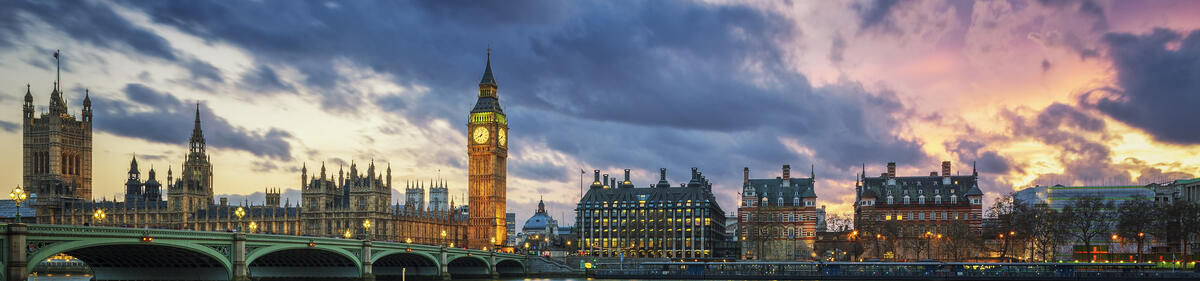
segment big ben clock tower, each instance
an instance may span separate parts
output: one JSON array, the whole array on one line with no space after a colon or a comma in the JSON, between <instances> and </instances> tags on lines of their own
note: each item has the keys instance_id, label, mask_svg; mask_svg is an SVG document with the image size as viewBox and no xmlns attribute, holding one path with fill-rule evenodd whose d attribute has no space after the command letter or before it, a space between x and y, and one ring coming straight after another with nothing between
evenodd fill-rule
<instances>
[{"instance_id":1,"label":"big ben clock tower","mask_svg":"<svg viewBox=\"0 0 1200 281\"><path fill-rule=\"evenodd\" d=\"M470 113L467 125L469 164L469 206L468 247L477 249L486 247L491 248L506 241L506 192L507 122L498 100L497 91L498 87L491 70L489 49L486 68L479 86L478 100Z\"/></svg>"}]
</instances>

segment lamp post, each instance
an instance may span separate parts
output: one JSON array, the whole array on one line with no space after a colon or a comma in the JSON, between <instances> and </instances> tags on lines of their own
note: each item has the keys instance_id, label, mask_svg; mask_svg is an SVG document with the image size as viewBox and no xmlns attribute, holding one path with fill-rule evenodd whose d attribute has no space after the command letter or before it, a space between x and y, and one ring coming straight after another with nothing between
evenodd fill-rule
<instances>
[{"instance_id":1,"label":"lamp post","mask_svg":"<svg viewBox=\"0 0 1200 281\"><path fill-rule=\"evenodd\" d=\"M257 231L258 225L256 222L252 221L248 224L249 232L250 233L254 233Z\"/></svg>"},{"instance_id":2,"label":"lamp post","mask_svg":"<svg viewBox=\"0 0 1200 281\"><path fill-rule=\"evenodd\" d=\"M235 211L234 213L235 215L238 219L237 226L237 230L238 232L242 232L242 220L245 215L245 211L244 208L239 206Z\"/></svg>"},{"instance_id":3,"label":"lamp post","mask_svg":"<svg viewBox=\"0 0 1200 281\"><path fill-rule=\"evenodd\" d=\"M443 229L442 231L441 229L440 235L442 242L442 247L445 247L446 245L446 240L447 232Z\"/></svg>"},{"instance_id":4,"label":"lamp post","mask_svg":"<svg viewBox=\"0 0 1200 281\"><path fill-rule=\"evenodd\" d=\"M369 219L364 219L363 222L362 226L364 227L364 235L365 240L371 240L370 236L371 234L370 229L372 225Z\"/></svg>"},{"instance_id":5,"label":"lamp post","mask_svg":"<svg viewBox=\"0 0 1200 281\"><path fill-rule=\"evenodd\" d=\"M343 237L346 239L348 239L352 238L353 235L351 230L350 229L346 229L343 233Z\"/></svg>"},{"instance_id":6,"label":"lamp post","mask_svg":"<svg viewBox=\"0 0 1200 281\"><path fill-rule=\"evenodd\" d=\"M1112 257L1115 257L1114 252L1115 254L1116 249L1115 249L1118 242L1119 237L1118 234L1112 234L1111 239L1110 248L1108 252L1109 258L1107 259L1109 262L1116 260Z\"/></svg>"},{"instance_id":7,"label":"lamp post","mask_svg":"<svg viewBox=\"0 0 1200 281\"><path fill-rule=\"evenodd\" d=\"M496 249L496 240L495 236L492 236L490 240L491 244L493 249Z\"/></svg>"},{"instance_id":8,"label":"lamp post","mask_svg":"<svg viewBox=\"0 0 1200 281\"><path fill-rule=\"evenodd\" d=\"M15 202L17 209L15 216L15 223L21 223L21 216L20 207L23 201L27 200L28 194L18 185L14 190L11 191L9 195L11 199Z\"/></svg>"},{"instance_id":9,"label":"lamp post","mask_svg":"<svg viewBox=\"0 0 1200 281\"><path fill-rule=\"evenodd\" d=\"M98 209L93 212L94 225L100 225L105 218L106 218L106 214L103 209Z\"/></svg>"}]
</instances>

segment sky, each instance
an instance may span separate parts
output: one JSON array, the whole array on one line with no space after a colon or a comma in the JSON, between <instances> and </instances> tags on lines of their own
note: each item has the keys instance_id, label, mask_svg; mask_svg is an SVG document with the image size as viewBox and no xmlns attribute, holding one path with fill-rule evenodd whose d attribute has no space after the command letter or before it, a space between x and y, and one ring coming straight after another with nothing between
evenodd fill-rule
<instances>
[{"instance_id":1,"label":"sky","mask_svg":"<svg viewBox=\"0 0 1200 281\"><path fill-rule=\"evenodd\" d=\"M78 117L85 88L90 92L94 110L93 183L95 199L120 197L131 157L137 156L141 169L181 167L197 103L214 168L214 192L235 202L248 200L261 204L265 188L282 188L286 201L299 202L300 168L348 169L350 162L393 167L393 200L402 203L406 182L444 180L459 205L466 195L466 123L489 48L501 102L510 122L507 205L522 224L543 197L550 213L566 225L573 224L573 208L579 197L580 169L618 175L628 167L637 187L657 182L657 169L666 167L671 183L687 182L690 167L697 167L712 181L720 204L730 216L736 212L742 167L749 167L753 178L780 177L780 165L791 164L794 174L815 174L818 200L832 214L850 213L856 173L882 174L888 162L896 162L900 175L924 175L950 160L955 173L969 173L974 162L988 200L1033 185L1142 184L1200 176L1200 16L1200 1L370 1L9 1L0 1L0 156L0 178L0 184L21 185L21 99L29 83L39 112L46 110L55 75L54 50L62 51L62 83L69 110Z\"/></svg>"}]
</instances>

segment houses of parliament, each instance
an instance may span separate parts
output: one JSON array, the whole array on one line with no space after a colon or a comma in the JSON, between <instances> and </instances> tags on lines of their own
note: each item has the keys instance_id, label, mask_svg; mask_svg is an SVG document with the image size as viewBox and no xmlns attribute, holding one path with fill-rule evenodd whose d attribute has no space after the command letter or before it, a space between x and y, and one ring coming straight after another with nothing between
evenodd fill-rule
<instances>
[{"instance_id":1,"label":"houses of parliament","mask_svg":"<svg viewBox=\"0 0 1200 281\"><path fill-rule=\"evenodd\" d=\"M476 105L470 112L467 124L469 168L467 208L460 208L452 201L448 202L448 189L445 183L407 184L405 191L405 205L392 204L392 172L390 166L378 166L372 161L361 167L353 162L347 169L339 166L336 175L323 164L311 170L303 163L299 181L301 203L281 202L280 189L267 189L264 203L215 201L213 190L214 164L208 154L198 104L185 161L176 174L175 167L168 167L165 181L160 181L158 172L151 167L143 178L135 156L131 161L125 186L124 201L95 201L92 195L92 111L89 93L85 93L81 118L70 115L57 81L50 95L50 110L35 117L32 92L28 86L23 105L23 184L34 196L35 223L137 227L213 231L232 231L240 229L265 233L336 237L369 235L372 239L469 248L490 248L506 241L505 190L508 126L497 95L498 86L492 74L489 51L484 75L480 82ZM105 219L93 218L97 210L106 213ZM244 217L236 217L237 207L243 207ZM363 228L363 220L370 220L372 227ZM246 228L253 221L255 228ZM429 190L426 202L426 186Z\"/></svg>"}]
</instances>

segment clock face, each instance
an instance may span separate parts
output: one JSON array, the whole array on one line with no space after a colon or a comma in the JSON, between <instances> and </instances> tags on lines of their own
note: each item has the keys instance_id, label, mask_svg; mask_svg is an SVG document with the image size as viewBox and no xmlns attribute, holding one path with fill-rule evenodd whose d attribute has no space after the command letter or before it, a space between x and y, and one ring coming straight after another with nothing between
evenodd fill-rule
<instances>
[{"instance_id":1,"label":"clock face","mask_svg":"<svg viewBox=\"0 0 1200 281\"><path fill-rule=\"evenodd\" d=\"M487 127L477 127L473 130L472 137L476 143L481 144L485 143L489 137L489 133Z\"/></svg>"},{"instance_id":2,"label":"clock face","mask_svg":"<svg viewBox=\"0 0 1200 281\"><path fill-rule=\"evenodd\" d=\"M498 132L498 142L499 140L501 146L506 146L507 141L506 132L505 130L501 130L499 131Z\"/></svg>"}]
</instances>

